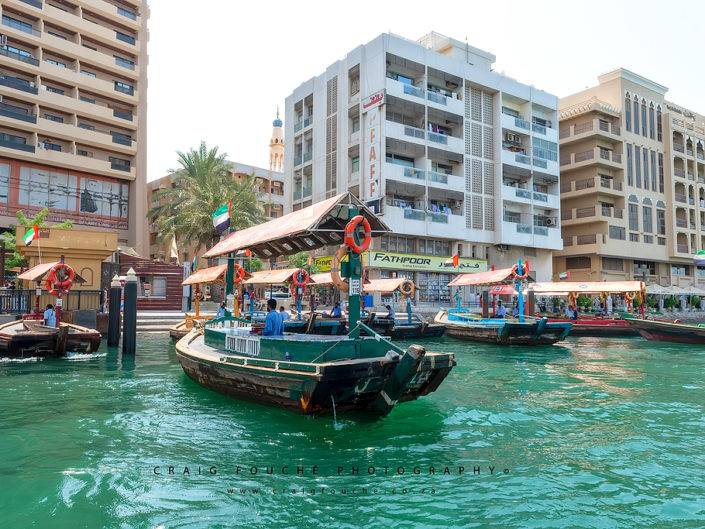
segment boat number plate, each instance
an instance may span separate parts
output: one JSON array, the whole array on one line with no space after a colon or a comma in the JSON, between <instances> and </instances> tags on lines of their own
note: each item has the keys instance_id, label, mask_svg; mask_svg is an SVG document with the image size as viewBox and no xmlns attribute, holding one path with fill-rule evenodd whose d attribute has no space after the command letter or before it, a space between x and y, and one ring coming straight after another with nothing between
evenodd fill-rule
<instances>
[{"instance_id":1,"label":"boat number plate","mask_svg":"<svg viewBox=\"0 0 705 529\"><path fill-rule=\"evenodd\" d=\"M61 308L62 306L62 298L57 297L55 305L57 308Z\"/></svg>"},{"instance_id":2,"label":"boat number plate","mask_svg":"<svg viewBox=\"0 0 705 529\"><path fill-rule=\"evenodd\" d=\"M361 293L361 280L360 278L354 279L351 278L349 281L349 295L360 295Z\"/></svg>"}]
</instances>

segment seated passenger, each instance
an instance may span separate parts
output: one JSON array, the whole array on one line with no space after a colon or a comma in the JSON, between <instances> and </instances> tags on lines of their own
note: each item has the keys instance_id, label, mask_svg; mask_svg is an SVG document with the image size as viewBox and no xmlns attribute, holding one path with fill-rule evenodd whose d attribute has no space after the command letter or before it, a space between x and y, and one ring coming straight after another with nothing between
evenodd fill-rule
<instances>
[{"instance_id":1,"label":"seated passenger","mask_svg":"<svg viewBox=\"0 0 705 529\"><path fill-rule=\"evenodd\" d=\"M386 307L388 311L387 318L395 319L395 310L390 306L392 305L386 305Z\"/></svg>"},{"instance_id":2,"label":"seated passenger","mask_svg":"<svg viewBox=\"0 0 705 529\"><path fill-rule=\"evenodd\" d=\"M281 316L283 321L285 321L291 319L291 315L288 311L287 312L283 306L280 306L279 309L279 313Z\"/></svg>"},{"instance_id":3,"label":"seated passenger","mask_svg":"<svg viewBox=\"0 0 705 529\"><path fill-rule=\"evenodd\" d=\"M340 303L336 302L334 306L328 315L329 317L334 318L341 318L342 316L342 311L340 307Z\"/></svg>"},{"instance_id":4,"label":"seated passenger","mask_svg":"<svg viewBox=\"0 0 705 529\"><path fill-rule=\"evenodd\" d=\"M283 336L283 321L281 315L276 310L277 303L275 299L268 299L267 305L269 309L265 321L265 326L262 332L262 336Z\"/></svg>"},{"instance_id":5,"label":"seated passenger","mask_svg":"<svg viewBox=\"0 0 705 529\"><path fill-rule=\"evenodd\" d=\"M498 302L498 306L495 312L494 318L505 318L506 316L506 309L502 304L501 300L499 301Z\"/></svg>"}]
</instances>

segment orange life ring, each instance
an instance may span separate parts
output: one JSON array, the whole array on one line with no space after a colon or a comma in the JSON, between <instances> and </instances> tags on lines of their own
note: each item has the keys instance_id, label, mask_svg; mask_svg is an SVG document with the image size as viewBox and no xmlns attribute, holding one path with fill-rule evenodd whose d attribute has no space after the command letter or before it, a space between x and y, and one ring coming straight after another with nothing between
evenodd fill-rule
<instances>
[{"instance_id":1,"label":"orange life ring","mask_svg":"<svg viewBox=\"0 0 705 529\"><path fill-rule=\"evenodd\" d=\"M196 289L194 293L194 299L199 300L203 299L204 296L202 291L200 289Z\"/></svg>"},{"instance_id":2,"label":"orange life ring","mask_svg":"<svg viewBox=\"0 0 705 529\"><path fill-rule=\"evenodd\" d=\"M607 292L601 292L599 295L599 299L604 302L607 298L608 296Z\"/></svg>"},{"instance_id":3,"label":"orange life ring","mask_svg":"<svg viewBox=\"0 0 705 529\"><path fill-rule=\"evenodd\" d=\"M304 286L304 289L309 280L310 277L307 271L303 269L299 269L294 273L293 278L293 286ZM303 279L301 279L301 274L305 275Z\"/></svg>"},{"instance_id":4,"label":"orange life ring","mask_svg":"<svg viewBox=\"0 0 705 529\"><path fill-rule=\"evenodd\" d=\"M46 288L50 294L58 296L67 292L72 288L72 284L75 277L75 272L70 266L64 263L58 263L50 269L48 277L46 281ZM63 281L58 279L63 276ZM63 271L63 274L59 273Z\"/></svg>"},{"instance_id":5,"label":"orange life ring","mask_svg":"<svg viewBox=\"0 0 705 529\"><path fill-rule=\"evenodd\" d=\"M292 283L290 287L290 289L291 293L294 298L298 297L297 293L297 289L300 285L303 289L302 296L306 294L307 284L305 283L297 285L296 283Z\"/></svg>"},{"instance_id":6,"label":"orange life ring","mask_svg":"<svg viewBox=\"0 0 705 529\"><path fill-rule=\"evenodd\" d=\"M518 265L514 264L512 268L513 273L516 278L522 280L527 278L529 273L529 268L527 265L523 265L522 268L524 273L521 275L518 274Z\"/></svg>"},{"instance_id":7,"label":"orange life ring","mask_svg":"<svg viewBox=\"0 0 705 529\"><path fill-rule=\"evenodd\" d=\"M577 294L572 292L568 294L569 305L577 307Z\"/></svg>"},{"instance_id":8,"label":"orange life ring","mask_svg":"<svg viewBox=\"0 0 705 529\"><path fill-rule=\"evenodd\" d=\"M371 241L371 229L369 221L361 215L357 215L346 225L344 242L354 253L359 254L367 250ZM356 227L361 223L364 230L364 239L360 247L355 241L354 235Z\"/></svg>"},{"instance_id":9,"label":"orange life ring","mask_svg":"<svg viewBox=\"0 0 705 529\"><path fill-rule=\"evenodd\" d=\"M636 296L636 293L634 292L626 292L624 296L626 301L630 302L633 301Z\"/></svg>"},{"instance_id":10,"label":"orange life ring","mask_svg":"<svg viewBox=\"0 0 705 529\"><path fill-rule=\"evenodd\" d=\"M413 295L415 291L415 286L413 282L409 279L405 279L399 286L399 290L402 295L409 297Z\"/></svg>"},{"instance_id":11,"label":"orange life ring","mask_svg":"<svg viewBox=\"0 0 705 529\"><path fill-rule=\"evenodd\" d=\"M243 267L238 264L235 264L235 268L236 266L233 282L235 284L239 284L244 280L245 276L245 271Z\"/></svg>"},{"instance_id":12,"label":"orange life ring","mask_svg":"<svg viewBox=\"0 0 705 529\"><path fill-rule=\"evenodd\" d=\"M348 250L346 246L340 246L332 258L330 271L332 280L334 285L335 286L342 291L347 292L349 291L349 284L340 277L340 262L347 253ZM364 278L365 274L364 264L361 263L362 270L361 274L361 278Z\"/></svg>"}]
</instances>

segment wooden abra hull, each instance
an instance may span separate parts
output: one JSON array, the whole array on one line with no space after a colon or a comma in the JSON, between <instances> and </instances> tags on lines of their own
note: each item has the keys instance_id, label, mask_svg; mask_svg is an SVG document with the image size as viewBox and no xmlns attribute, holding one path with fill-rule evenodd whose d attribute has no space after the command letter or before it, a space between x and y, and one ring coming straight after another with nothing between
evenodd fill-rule
<instances>
[{"instance_id":1,"label":"wooden abra hull","mask_svg":"<svg viewBox=\"0 0 705 529\"><path fill-rule=\"evenodd\" d=\"M608 319L603 320L597 319L579 319L576 321L561 319L548 319L549 323L571 322L572 326L570 332L570 336L601 337L632 336L637 336L638 332L628 324L626 320Z\"/></svg>"},{"instance_id":2,"label":"wooden abra hull","mask_svg":"<svg viewBox=\"0 0 705 529\"><path fill-rule=\"evenodd\" d=\"M494 319L471 321L457 321L449 319L447 311L441 311L436 317L435 321L446 325L446 333L450 336L469 341L507 345L551 345L565 338L571 329L571 323L549 323L546 319L526 322L506 321Z\"/></svg>"},{"instance_id":3,"label":"wooden abra hull","mask_svg":"<svg viewBox=\"0 0 705 529\"><path fill-rule=\"evenodd\" d=\"M382 409L376 404L400 362L399 357L388 359L384 357L348 359L315 364L279 361L227 353L205 344L203 336L195 332L188 335L176 344L177 357L186 375L200 385L228 396L284 409L304 415L316 415L350 411L362 412L380 416L386 414L391 408ZM435 391L456 363L452 354L425 353L406 388L396 402L410 401Z\"/></svg>"},{"instance_id":4,"label":"wooden abra hull","mask_svg":"<svg viewBox=\"0 0 705 529\"><path fill-rule=\"evenodd\" d=\"M26 331L21 320L0 326L0 356L19 357L39 357L64 356L63 352L57 350L57 344L58 330L38 330ZM102 338L100 333L96 330L75 325L61 323L62 327L67 326L69 330L66 342L66 351L92 353L98 350Z\"/></svg>"},{"instance_id":5,"label":"wooden abra hull","mask_svg":"<svg viewBox=\"0 0 705 529\"><path fill-rule=\"evenodd\" d=\"M640 335L648 340L659 341L695 344L705 344L705 326L701 327L697 325L669 322L649 320L631 319L626 320Z\"/></svg>"},{"instance_id":6,"label":"wooden abra hull","mask_svg":"<svg viewBox=\"0 0 705 529\"><path fill-rule=\"evenodd\" d=\"M432 323L422 323L402 324L396 323L391 332L391 337L397 339L417 339L442 337L446 331L446 326L444 325Z\"/></svg>"}]
</instances>

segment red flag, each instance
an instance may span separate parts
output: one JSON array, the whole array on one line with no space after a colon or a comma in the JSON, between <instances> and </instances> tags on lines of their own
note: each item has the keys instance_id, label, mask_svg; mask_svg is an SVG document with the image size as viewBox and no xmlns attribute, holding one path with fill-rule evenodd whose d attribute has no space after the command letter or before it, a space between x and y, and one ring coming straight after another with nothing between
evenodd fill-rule
<instances>
[{"instance_id":1,"label":"red flag","mask_svg":"<svg viewBox=\"0 0 705 529\"><path fill-rule=\"evenodd\" d=\"M228 215L229 219L232 219L231 211L232 199L230 199L228 205Z\"/></svg>"},{"instance_id":2,"label":"red flag","mask_svg":"<svg viewBox=\"0 0 705 529\"><path fill-rule=\"evenodd\" d=\"M313 261L313 259L312 254L309 254L308 259L306 265L312 265Z\"/></svg>"},{"instance_id":3,"label":"red flag","mask_svg":"<svg viewBox=\"0 0 705 529\"><path fill-rule=\"evenodd\" d=\"M453 259L453 266L457 267L459 264L459 255L457 254L455 254L452 259Z\"/></svg>"},{"instance_id":4,"label":"red flag","mask_svg":"<svg viewBox=\"0 0 705 529\"><path fill-rule=\"evenodd\" d=\"M245 250L245 254L248 258L249 257L251 256L251 252L249 248Z\"/></svg>"}]
</instances>

